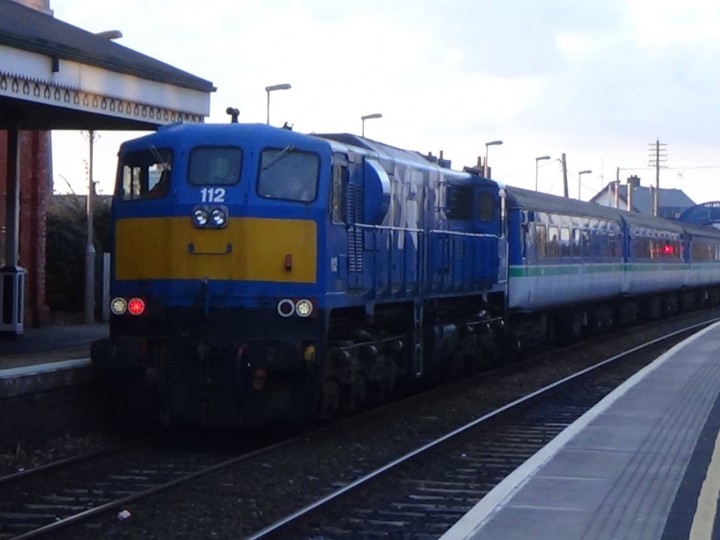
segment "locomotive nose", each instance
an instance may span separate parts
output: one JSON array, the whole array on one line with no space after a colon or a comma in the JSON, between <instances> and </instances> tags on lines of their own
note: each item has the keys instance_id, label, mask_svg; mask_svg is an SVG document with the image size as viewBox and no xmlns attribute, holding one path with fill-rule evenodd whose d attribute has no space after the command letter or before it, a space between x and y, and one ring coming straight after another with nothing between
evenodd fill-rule
<instances>
[{"instance_id":1,"label":"locomotive nose","mask_svg":"<svg viewBox=\"0 0 720 540\"><path fill-rule=\"evenodd\" d=\"M189 217L128 218L118 221L116 228L116 279L121 281L138 280L229 280L240 282L316 283L317 226L313 220L237 217L227 217L227 222L221 226L210 226L214 218L219 223L224 217L217 213L213 218L213 210L223 210L222 206L212 207L195 207Z\"/></svg>"}]
</instances>

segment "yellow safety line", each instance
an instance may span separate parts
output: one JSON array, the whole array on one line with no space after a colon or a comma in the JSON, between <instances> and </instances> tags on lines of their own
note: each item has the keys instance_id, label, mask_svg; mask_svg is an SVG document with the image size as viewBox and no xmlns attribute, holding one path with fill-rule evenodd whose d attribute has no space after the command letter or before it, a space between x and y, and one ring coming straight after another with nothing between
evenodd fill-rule
<instances>
[{"instance_id":1,"label":"yellow safety line","mask_svg":"<svg viewBox=\"0 0 720 540\"><path fill-rule=\"evenodd\" d=\"M716 516L716 512L720 490L720 432L715 442L713 453L709 467L701 489L689 537L689 540L711 540Z\"/></svg>"}]
</instances>

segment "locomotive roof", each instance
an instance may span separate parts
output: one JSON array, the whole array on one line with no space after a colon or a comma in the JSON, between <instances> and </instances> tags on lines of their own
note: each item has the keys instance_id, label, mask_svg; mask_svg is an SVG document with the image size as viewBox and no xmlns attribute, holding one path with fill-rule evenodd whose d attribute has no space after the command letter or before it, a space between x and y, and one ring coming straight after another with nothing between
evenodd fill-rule
<instances>
[{"instance_id":1,"label":"locomotive roof","mask_svg":"<svg viewBox=\"0 0 720 540\"><path fill-rule=\"evenodd\" d=\"M463 174L463 173L444 168L426 158L421 154L417 152L399 148L349 133L332 133L330 134L312 134L315 136L325 139L342 143L346 145L363 149L367 152L375 153L379 159L389 159L398 162L402 162L415 165L420 168L438 168L448 173Z\"/></svg>"}]
</instances>

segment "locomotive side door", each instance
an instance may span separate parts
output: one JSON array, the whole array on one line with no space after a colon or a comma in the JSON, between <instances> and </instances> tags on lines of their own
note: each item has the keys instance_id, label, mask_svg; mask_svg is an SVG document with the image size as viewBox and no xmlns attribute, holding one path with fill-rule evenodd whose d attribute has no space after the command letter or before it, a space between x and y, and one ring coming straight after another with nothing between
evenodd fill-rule
<instances>
[{"instance_id":1,"label":"locomotive side door","mask_svg":"<svg viewBox=\"0 0 720 540\"><path fill-rule=\"evenodd\" d=\"M503 235L502 199L497 184L481 184L475 188L474 200L473 226L476 237L473 265L474 269L473 274L473 279L489 286L494 285L498 280L501 264L500 240Z\"/></svg>"}]
</instances>

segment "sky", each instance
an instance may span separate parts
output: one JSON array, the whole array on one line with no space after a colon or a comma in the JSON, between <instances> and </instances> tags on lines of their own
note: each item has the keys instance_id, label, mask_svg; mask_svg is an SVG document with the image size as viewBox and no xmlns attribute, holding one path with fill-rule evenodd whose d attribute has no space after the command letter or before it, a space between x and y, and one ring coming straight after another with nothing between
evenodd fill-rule
<instances>
[{"instance_id":1,"label":"sky","mask_svg":"<svg viewBox=\"0 0 720 540\"><path fill-rule=\"evenodd\" d=\"M637 174L643 185L655 185L654 149L659 140L667 156L660 173L660 187L681 189L697 203L720 200L720 68L720 4L704 0L604 0L596 3L577 0L296 0L125 0L116 3L91 0L50 0L55 17L91 32L118 29L124 36L116 42L214 83L209 122L228 123L227 106L239 108L241 122L266 122L266 86L288 82L293 88L271 94L270 123L279 126L288 121L299 133L361 132L361 115L380 113L382 118L365 121L365 136L404 149L444 154L455 169L474 164L487 152L494 180L534 190L537 173L539 191L563 194L561 155L566 155L570 196L587 200L614 179ZM53 132L55 191L87 193L88 132ZM101 131L95 141L94 174L99 193L111 194L118 144L143 133ZM486 147L485 143L497 140L504 144Z\"/></svg>"}]
</instances>

